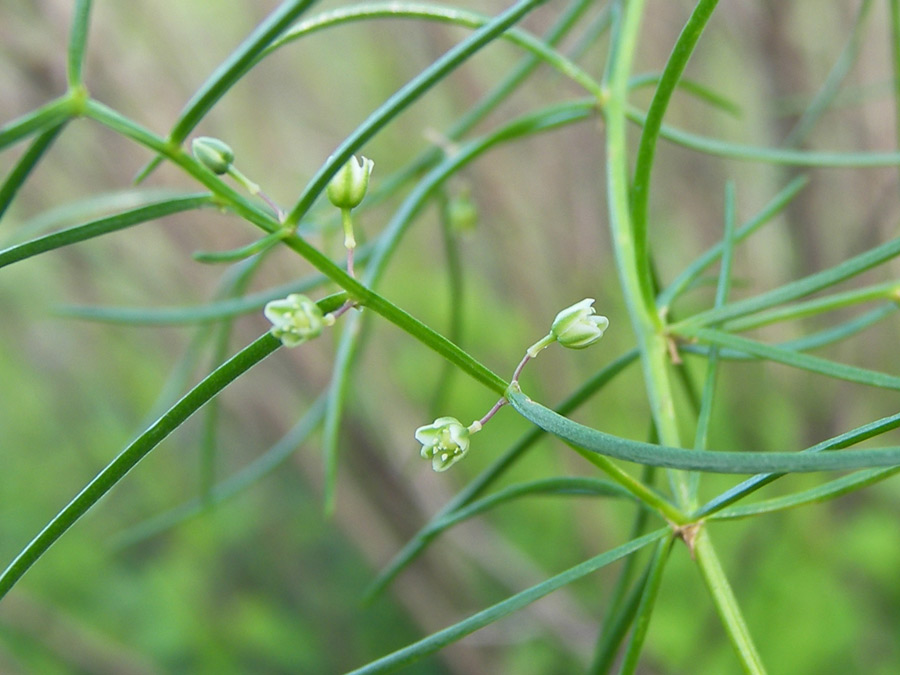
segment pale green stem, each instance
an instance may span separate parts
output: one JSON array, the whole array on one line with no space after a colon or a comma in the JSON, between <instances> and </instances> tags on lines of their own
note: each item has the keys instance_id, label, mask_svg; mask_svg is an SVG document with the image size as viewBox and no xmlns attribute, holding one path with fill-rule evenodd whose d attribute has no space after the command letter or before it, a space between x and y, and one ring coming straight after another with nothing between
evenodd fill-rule
<instances>
[{"instance_id":1,"label":"pale green stem","mask_svg":"<svg viewBox=\"0 0 900 675\"><path fill-rule=\"evenodd\" d=\"M744 671L754 675L762 675L766 672L760 657L754 645L745 622L741 614L735 597L707 532L705 528L700 528L694 543L694 553L702 575L715 603L716 609L734 647Z\"/></svg>"}]
</instances>

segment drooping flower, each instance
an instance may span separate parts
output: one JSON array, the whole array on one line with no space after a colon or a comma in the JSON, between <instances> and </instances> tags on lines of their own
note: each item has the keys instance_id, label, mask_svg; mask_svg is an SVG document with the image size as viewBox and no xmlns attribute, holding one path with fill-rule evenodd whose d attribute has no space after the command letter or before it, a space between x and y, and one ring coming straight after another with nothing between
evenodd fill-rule
<instances>
[{"instance_id":1,"label":"drooping flower","mask_svg":"<svg viewBox=\"0 0 900 675\"><path fill-rule=\"evenodd\" d=\"M470 435L480 429L480 425L476 422L473 427L467 428L455 418L450 416L437 418L431 425L419 427L415 433L416 440L422 444L421 455L424 459L431 459L433 469L438 472L444 471L464 457L468 450L470 441Z\"/></svg>"},{"instance_id":2,"label":"drooping flower","mask_svg":"<svg viewBox=\"0 0 900 675\"><path fill-rule=\"evenodd\" d=\"M559 312L551 325L551 333L562 346L574 349L580 349L588 347L598 341L603 335L609 324L607 317L601 315L597 315L593 307L594 299L587 298Z\"/></svg>"},{"instance_id":3,"label":"drooping flower","mask_svg":"<svg viewBox=\"0 0 900 675\"><path fill-rule=\"evenodd\" d=\"M321 310L316 303L306 296L299 294L290 294L286 298L272 301L265 306L264 313L267 319L273 324L270 330L273 336L281 340L285 347L295 347L310 339L317 337L322 331L327 322Z\"/></svg>"},{"instance_id":4,"label":"drooping flower","mask_svg":"<svg viewBox=\"0 0 900 675\"><path fill-rule=\"evenodd\" d=\"M581 349L592 345L602 337L609 324L607 317L595 314L593 306L594 299L587 298L559 312L552 323L550 332L526 350L526 360L537 356L539 352L555 342L559 342L564 347L575 349ZM516 373L517 374L525 362L523 361Z\"/></svg>"}]
</instances>

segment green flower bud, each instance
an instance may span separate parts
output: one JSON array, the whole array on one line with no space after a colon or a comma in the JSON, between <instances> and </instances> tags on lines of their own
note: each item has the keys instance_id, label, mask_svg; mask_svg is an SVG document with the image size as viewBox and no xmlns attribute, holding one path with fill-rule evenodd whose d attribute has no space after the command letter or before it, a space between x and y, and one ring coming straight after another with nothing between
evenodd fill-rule
<instances>
[{"instance_id":1,"label":"green flower bud","mask_svg":"<svg viewBox=\"0 0 900 675\"><path fill-rule=\"evenodd\" d=\"M466 427L453 417L442 417L437 419L430 425L422 426L415 431L415 439L422 444L421 455L423 459L431 459L433 469L438 472L444 471L461 459L468 451L470 440L470 434L480 429L480 424L477 428L471 429Z\"/></svg>"},{"instance_id":2,"label":"green flower bud","mask_svg":"<svg viewBox=\"0 0 900 675\"><path fill-rule=\"evenodd\" d=\"M366 194L370 177L375 162L362 156L361 162L354 156L333 176L326 189L328 198L334 206L343 209L353 209L361 203Z\"/></svg>"},{"instance_id":3,"label":"green flower bud","mask_svg":"<svg viewBox=\"0 0 900 675\"><path fill-rule=\"evenodd\" d=\"M559 312L553 322L551 328L551 333L562 346L574 349L581 349L592 345L602 337L609 324L607 317L596 314L593 307L594 299L586 299Z\"/></svg>"},{"instance_id":4,"label":"green flower bud","mask_svg":"<svg viewBox=\"0 0 900 675\"><path fill-rule=\"evenodd\" d=\"M229 169L234 159L234 153L230 146L218 139L210 137L198 137L192 140L192 151L195 158L208 169L218 175L225 174Z\"/></svg>"},{"instance_id":5,"label":"green flower bud","mask_svg":"<svg viewBox=\"0 0 900 675\"><path fill-rule=\"evenodd\" d=\"M271 334L282 341L285 347L295 347L310 339L317 337L322 331L325 325L333 324L333 318L329 321L315 302L302 294L291 294L284 299L271 301L264 307L264 313L267 319L273 324L270 330Z\"/></svg>"},{"instance_id":6,"label":"green flower bud","mask_svg":"<svg viewBox=\"0 0 900 675\"><path fill-rule=\"evenodd\" d=\"M451 198L447 203L445 209L445 217L453 233L460 234L467 234L475 230L478 219L478 210L467 191Z\"/></svg>"}]
</instances>

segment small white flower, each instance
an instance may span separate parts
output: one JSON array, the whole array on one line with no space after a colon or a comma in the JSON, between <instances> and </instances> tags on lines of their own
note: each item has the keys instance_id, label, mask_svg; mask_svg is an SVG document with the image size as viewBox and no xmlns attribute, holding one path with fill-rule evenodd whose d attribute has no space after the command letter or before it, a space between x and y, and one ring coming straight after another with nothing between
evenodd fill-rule
<instances>
[{"instance_id":1,"label":"small white flower","mask_svg":"<svg viewBox=\"0 0 900 675\"><path fill-rule=\"evenodd\" d=\"M580 349L588 347L598 341L603 335L609 324L607 317L596 314L593 307L594 299L588 298L569 307L558 313L551 326L551 333L562 346L574 349Z\"/></svg>"},{"instance_id":2,"label":"small white flower","mask_svg":"<svg viewBox=\"0 0 900 675\"><path fill-rule=\"evenodd\" d=\"M294 347L310 339L317 337L322 331L326 323L321 310L316 303L306 296L299 294L292 294L283 299L271 301L264 307L264 313L267 319L273 324L270 330L273 336L281 340L285 347Z\"/></svg>"},{"instance_id":3,"label":"small white flower","mask_svg":"<svg viewBox=\"0 0 900 675\"><path fill-rule=\"evenodd\" d=\"M461 459L468 451L470 440L470 434L478 429L470 430L453 417L442 417L437 419L430 425L419 427L415 433L416 440L422 444L421 455L424 459L431 459L433 469L438 472L444 471Z\"/></svg>"}]
</instances>

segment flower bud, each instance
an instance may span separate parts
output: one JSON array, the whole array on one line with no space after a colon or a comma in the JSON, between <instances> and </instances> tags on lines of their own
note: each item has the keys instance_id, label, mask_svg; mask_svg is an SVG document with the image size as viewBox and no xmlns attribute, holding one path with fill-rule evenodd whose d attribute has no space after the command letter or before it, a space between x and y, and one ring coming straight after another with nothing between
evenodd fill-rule
<instances>
[{"instance_id":1,"label":"flower bud","mask_svg":"<svg viewBox=\"0 0 900 675\"><path fill-rule=\"evenodd\" d=\"M225 174L229 169L234 159L234 153L230 146L218 139L210 137L198 137L192 140L192 151L195 158L208 169L218 175Z\"/></svg>"},{"instance_id":2,"label":"flower bud","mask_svg":"<svg viewBox=\"0 0 900 675\"><path fill-rule=\"evenodd\" d=\"M442 417L435 420L432 424L418 428L415 433L416 440L422 444L421 456L425 459L431 459L433 469L439 472L444 471L462 458L468 450L470 441L470 430L453 417Z\"/></svg>"},{"instance_id":3,"label":"flower bud","mask_svg":"<svg viewBox=\"0 0 900 675\"><path fill-rule=\"evenodd\" d=\"M328 198L334 206L343 209L353 209L361 203L366 194L370 177L375 162L362 156L361 162L354 156L333 176L326 189Z\"/></svg>"},{"instance_id":4,"label":"flower bud","mask_svg":"<svg viewBox=\"0 0 900 675\"><path fill-rule=\"evenodd\" d=\"M574 349L579 349L587 347L598 341L603 335L609 324L607 317L596 314L593 307L594 299L585 299L559 312L553 322L551 328L551 333L562 346Z\"/></svg>"},{"instance_id":5,"label":"flower bud","mask_svg":"<svg viewBox=\"0 0 900 675\"><path fill-rule=\"evenodd\" d=\"M317 304L306 296L299 294L290 294L284 299L271 301L264 307L264 313L267 319L273 324L270 331L273 336L281 340L285 347L295 347L308 340L317 337L322 331L327 322Z\"/></svg>"},{"instance_id":6,"label":"flower bud","mask_svg":"<svg viewBox=\"0 0 900 675\"><path fill-rule=\"evenodd\" d=\"M453 233L458 234L468 234L475 230L478 220L478 211L468 192L464 192L449 199L445 208L445 217Z\"/></svg>"}]
</instances>

